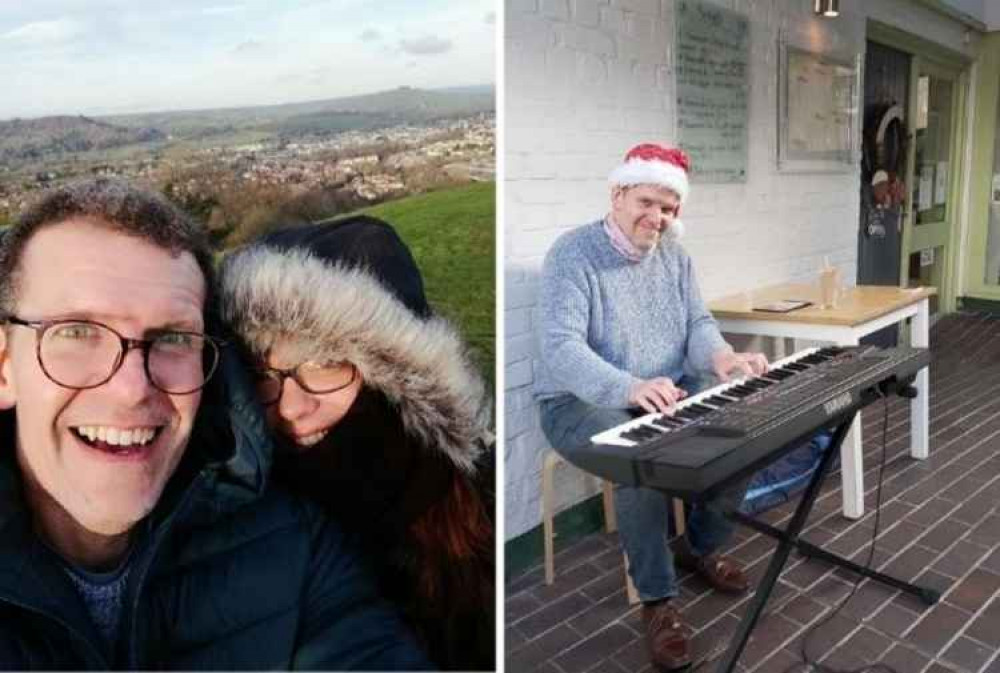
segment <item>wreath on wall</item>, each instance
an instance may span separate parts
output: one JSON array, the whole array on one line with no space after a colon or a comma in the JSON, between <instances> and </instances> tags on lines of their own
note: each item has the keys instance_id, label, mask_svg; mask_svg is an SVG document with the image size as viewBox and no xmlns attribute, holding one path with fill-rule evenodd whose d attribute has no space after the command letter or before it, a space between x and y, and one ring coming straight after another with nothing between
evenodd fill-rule
<instances>
[{"instance_id":1,"label":"wreath on wall","mask_svg":"<svg viewBox=\"0 0 1000 673\"><path fill-rule=\"evenodd\" d=\"M872 190L872 201L876 208L891 208L899 206L904 202L906 191L902 176L905 171L905 163L907 136L902 107L896 102L872 106L866 115L862 160L862 177L865 184L870 185Z\"/></svg>"}]
</instances>

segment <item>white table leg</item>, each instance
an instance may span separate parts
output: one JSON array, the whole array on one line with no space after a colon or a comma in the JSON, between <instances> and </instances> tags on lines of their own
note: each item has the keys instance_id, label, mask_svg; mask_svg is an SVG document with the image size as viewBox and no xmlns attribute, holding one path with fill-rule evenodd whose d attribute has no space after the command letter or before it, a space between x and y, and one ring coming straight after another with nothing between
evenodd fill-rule
<instances>
[{"instance_id":1,"label":"white table leg","mask_svg":"<svg viewBox=\"0 0 1000 673\"><path fill-rule=\"evenodd\" d=\"M841 447L841 465L843 512L844 516L851 519L858 519L864 514L863 457L861 423L861 414L858 413ZM856 346L860 342L856 336L839 343L845 346Z\"/></svg>"},{"instance_id":2,"label":"white table leg","mask_svg":"<svg viewBox=\"0 0 1000 673\"><path fill-rule=\"evenodd\" d=\"M773 337L773 348L774 355L773 360L779 360L791 354L788 350L786 345L788 340L782 337Z\"/></svg>"},{"instance_id":3,"label":"white table leg","mask_svg":"<svg viewBox=\"0 0 1000 673\"><path fill-rule=\"evenodd\" d=\"M911 433L911 457L924 460L929 454L929 365L917 373L916 380L917 397L911 401L910 429ZM919 303L917 312L913 319L911 331L911 347L929 347L929 300L925 298Z\"/></svg>"}]
</instances>

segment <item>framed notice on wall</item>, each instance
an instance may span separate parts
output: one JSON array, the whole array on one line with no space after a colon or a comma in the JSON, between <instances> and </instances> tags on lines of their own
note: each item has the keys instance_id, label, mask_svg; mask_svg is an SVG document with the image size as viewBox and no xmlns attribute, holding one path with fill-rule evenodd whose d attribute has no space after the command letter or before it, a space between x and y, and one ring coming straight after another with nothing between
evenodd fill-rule
<instances>
[{"instance_id":1,"label":"framed notice on wall","mask_svg":"<svg viewBox=\"0 0 1000 673\"><path fill-rule=\"evenodd\" d=\"M692 157L692 181L718 183L747 182L749 21L743 14L695 0L678 0L675 6L676 18L676 135L679 145Z\"/></svg>"},{"instance_id":2,"label":"framed notice on wall","mask_svg":"<svg viewBox=\"0 0 1000 673\"><path fill-rule=\"evenodd\" d=\"M860 144L858 121L860 65L859 57L838 58L801 49L782 40L779 44L778 119L778 170L790 172L839 172L852 170L859 160L858 151Z\"/></svg>"}]
</instances>

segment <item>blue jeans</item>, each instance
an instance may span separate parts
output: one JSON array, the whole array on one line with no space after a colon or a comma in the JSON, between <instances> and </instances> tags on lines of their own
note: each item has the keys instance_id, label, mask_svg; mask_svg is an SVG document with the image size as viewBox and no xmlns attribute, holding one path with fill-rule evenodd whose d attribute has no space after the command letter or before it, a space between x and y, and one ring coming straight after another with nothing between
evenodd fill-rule
<instances>
[{"instance_id":1,"label":"blue jeans","mask_svg":"<svg viewBox=\"0 0 1000 673\"><path fill-rule=\"evenodd\" d=\"M652 489L619 485L615 490L615 502L621 545L629 560L629 572L641 600L645 602L676 596L678 591L673 555L667 543L670 508L669 497L662 492ZM627 410L593 406L571 395L565 395L541 402L541 426L551 445L570 462L574 462L574 451L589 444L591 436L634 418ZM688 507L686 537L689 548L696 556L711 554L727 541L735 526L723 513L737 509L742 501L746 484L725 493L711 501Z\"/></svg>"}]
</instances>

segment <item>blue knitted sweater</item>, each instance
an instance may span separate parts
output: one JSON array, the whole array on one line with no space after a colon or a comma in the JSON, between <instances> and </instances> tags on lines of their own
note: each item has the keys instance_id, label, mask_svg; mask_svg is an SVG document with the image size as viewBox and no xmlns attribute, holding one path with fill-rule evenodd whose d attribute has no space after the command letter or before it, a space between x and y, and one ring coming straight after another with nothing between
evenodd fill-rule
<instances>
[{"instance_id":1,"label":"blue knitted sweater","mask_svg":"<svg viewBox=\"0 0 1000 673\"><path fill-rule=\"evenodd\" d=\"M550 249L543 264L540 307L541 351L540 370L535 373L535 398L541 400L569 393L594 405L627 408L629 390L637 380L665 376L677 382L684 374L701 376L710 372L713 352L728 347L701 298L690 258L677 241L664 240L639 262L630 262L614 248L603 228L603 219L564 233Z\"/></svg>"}]
</instances>

